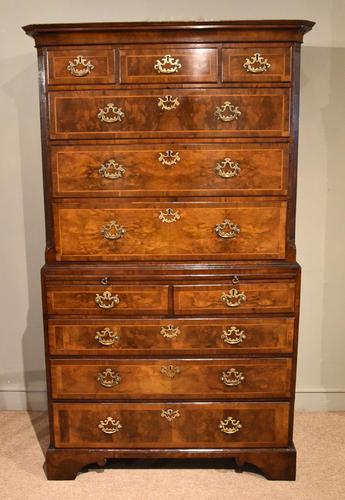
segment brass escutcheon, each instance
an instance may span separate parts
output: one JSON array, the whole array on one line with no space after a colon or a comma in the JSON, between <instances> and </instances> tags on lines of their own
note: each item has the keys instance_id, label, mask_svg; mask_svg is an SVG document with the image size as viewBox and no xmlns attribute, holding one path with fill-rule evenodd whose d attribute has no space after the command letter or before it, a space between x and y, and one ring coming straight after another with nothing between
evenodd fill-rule
<instances>
[{"instance_id":1,"label":"brass escutcheon","mask_svg":"<svg viewBox=\"0 0 345 500\"><path fill-rule=\"evenodd\" d=\"M169 422L174 420L175 418L180 417L180 415L179 410L168 409L166 410L163 409L161 412L161 416L162 418L166 418Z\"/></svg>"},{"instance_id":2,"label":"brass escutcheon","mask_svg":"<svg viewBox=\"0 0 345 500\"><path fill-rule=\"evenodd\" d=\"M224 342L225 343L232 345L237 345L243 342L246 338L244 331L239 329L235 326L231 326L231 327L227 329L222 332L221 338Z\"/></svg>"},{"instance_id":3,"label":"brass escutcheon","mask_svg":"<svg viewBox=\"0 0 345 500\"><path fill-rule=\"evenodd\" d=\"M182 68L182 64L180 63L179 59L176 59L169 54L165 54L161 59L157 59L155 64L154 65L154 69L159 73L167 74L178 73L178 70Z\"/></svg>"},{"instance_id":4,"label":"brass escutcheon","mask_svg":"<svg viewBox=\"0 0 345 500\"><path fill-rule=\"evenodd\" d=\"M240 372L238 371L234 368L230 368L229 370L221 372L220 379L224 384L224 385L229 386L231 387L240 385L244 380L244 375Z\"/></svg>"},{"instance_id":5,"label":"brass escutcheon","mask_svg":"<svg viewBox=\"0 0 345 500\"><path fill-rule=\"evenodd\" d=\"M175 327L172 325L168 325L166 326L162 326L160 332L160 333L163 337L168 338L170 339L175 338L181 333L179 327Z\"/></svg>"},{"instance_id":6,"label":"brass escutcheon","mask_svg":"<svg viewBox=\"0 0 345 500\"><path fill-rule=\"evenodd\" d=\"M220 177L225 178L232 178L238 176L241 170L241 169L238 162L234 161L230 158L226 158L221 162L217 163L216 168L215 166L215 171Z\"/></svg>"},{"instance_id":7,"label":"brass escutcheon","mask_svg":"<svg viewBox=\"0 0 345 500\"><path fill-rule=\"evenodd\" d=\"M109 159L111 160L107 160L104 164L102 164L98 172L102 176L107 179L109 179L113 180L118 179L124 176L125 171L126 171L124 167L118 163L113 159Z\"/></svg>"},{"instance_id":8,"label":"brass escutcheon","mask_svg":"<svg viewBox=\"0 0 345 500\"><path fill-rule=\"evenodd\" d=\"M109 346L114 344L114 343L119 341L119 336L116 330L114 331L107 327L102 330L96 332L95 339L100 344L105 346Z\"/></svg>"},{"instance_id":9,"label":"brass escutcheon","mask_svg":"<svg viewBox=\"0 0 345 500\"><path fill-rule=\"evenodd\" d=\"M110 388L120 383L121 379L120 375L116 372L115 372L110 368L106 368L103 372L99 372L97 377L97 381L103 386L107 388Z\"/></svg>"},{"instance_id":10,"label":"brass escutcheon","mask_svg":"<svg viewBox=\"0 0 345 500\"><path fill-rule=\"evenodd\" d=\"M234 238L240 233L240 229L238 225L234 223L230 220L229 219L225 219L222 223L217 224L214 229L218 237L225 239L230 239Z\"/></svg>"},{"instance_id":11,"label":"brass escutcheon","mask_svg":"<svg viewBox=\"0 0 345 500\"><path fill-rule=\"evenodd\" d=\"M94 69L94 66L91 61L81 55L78 55L73 61L69 61L69 63L67 67L67 69L73 76L80 77L86 76L88 74Z\"/></svg>"},{"instance_id":12,"label":"brass escutcheon","mask_svg":"<svg viewBox=\"0 0 345 500\"><path fill-rule=\"evenodd\" d=\"M160 372L170 378L174 378L176 375L180 374L181 370L177 366L171 365L161 366Z\"/></svg>"},{"instance_id":13,"label":"brass escutcheon","mask_svg":"<svg viewBox=\"0 0 345 500\"><path fill-rule=\"evenodd\" d=\"M101 294L96 294L95 301L97 305L101 308L106 309L110 309L114 307L119 304L120 300L118 294L112 295L110 291L106 291Z\"/></svg>"},{"instance_id":14,"label":"brass escutcheon","mask_svg":"<svg viewBox=\"0 0 345 500\"><path fill-rule=\"evenodd\" d=\"M122 427L119 420L115 419L110 416L104 420L99 422L98 427L103 433L108 434L113 434L119 431Z\"/></svg>"},{"instance_id":15,"label":"brass escutcheon","mask_svg":"<svg viewBox=\"0 0 345 500\"><path fill-rule=\"evenodd\" d=\"M158 107L159 107L163 110L165 110L169 111L177 108L180 104L178 97L175 98L174 99L172 95L166 95L162 98L158 98Z\"/></svg>"},{"instance_id":16,"label":"brass escutcheon","mask_svg":"<svg viewBox=\"0 0 345 500\"><path fill-rule=\"evenodd\" d=\"M99 112L97 116L100 120L100 121L108 123L120 122L124 119L125 115L121 108L120 107L116 107L114 103L109 103L103 108L99 108Z\"/></svg>"},{"instance_id":17,"label":"brass escutcheon","mask_svg":"<svg viewBox=\"0 0 345 500\"><path fill-rule=\"evenodd\" d=\"M244 292L241 292L234 288L231 288L228 293L224 292L222 293L220 298L223 303L225 303L226 306L231 307L238 307L241 303L246 301L246 296Z\"/></svg>"},{"instance_id":18,"label":"brass escutcheon","mask_svg":"<svg viewBox=\"0 0 345 500\"><path fill-rule=\"evenodd\" d=\"M236 420L230 416L225 419L226 420L221 420L218 426L218 427L222 433L223 432L227 434L233 434L237 432L242 428L242 423L241 425L240 420Z\"/></svg>"},{"instance_id":19,"label":"brass escutcheon","mask_svg":"<svg viewBox=\"0 0 345 500\"><path fill-rule=\"evenodd\" d=\"M254 53L250 58L246 58L244 64L243 63L243 68L245 68L247 72L255 73L259 73L266 72L271 66L267 59L266 59L259 53Z\"/></svg>"},{"instance_id":20,"label":"brass escutcheon","mask_svg":"<svg viewBox=\"0 0 345 500\"><path fill-rule=\"evenodd\" d=\"M221 106L216 107L215 114L216 118L222 121L226 122L230 122L234 120L237 120L241 115L242 114L238 107L234 105L229 101L225 101Z\"/></svg>"}]
</instances>

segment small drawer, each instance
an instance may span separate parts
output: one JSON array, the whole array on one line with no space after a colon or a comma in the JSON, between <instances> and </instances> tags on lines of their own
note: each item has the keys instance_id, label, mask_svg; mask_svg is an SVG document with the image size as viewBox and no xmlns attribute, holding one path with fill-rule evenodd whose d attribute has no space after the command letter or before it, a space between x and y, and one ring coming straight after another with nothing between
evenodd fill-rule
<instances>
[{"instance_id":1,"label":"small drawer","mask_svg":"<svg viewBox=\"0 0 345 500\"><path fill-rule=\"evenodd\" d=\"M167 138L182 137L186 138L205 137L289 137L290 89L284 88L233 88L200 90L192 89L177 89L163 88L159 89L109 91L53 91L49 93L50 127L50 139L102 139L125 138Z\"/></svg>"},{"instance_id":2,"label":"small drawer","mask_svg":"<svg viewBox=\"0 0 345 500\"><path fill-rule=\"evenodd\" d=\"M178 285L174 286L174 307L175 313L180 315L221 314L231 315L241 313L294 313L296 288L295 282L289 281L262 281L246 282L242 282L235 286L227 284L201 285Z\"/></svg>"},{"instance_id":3,"label":"small drawer","mask_svg":"<svg viewBox=\"0 0 345 500\"><path fill-rule=\"evenodd\" d=\"M99 197L198 196L287 195L288 145L279 143L212 144L185 144L122 145L52 146L50 155L52 168L53 197Z\"/></svg>"},{"instance_id":4,"label":"small drawer","mask_svg":"<svg viewBox=\"0 0 345 500\"><path fill-rule=\"evenodd\" d=\"M222 53L223 65L223 82L283 82L291 80L291 51L290 47L275 47L265 46L263 47L244 46L240 47L223 49Z\"/></svg>"},{"instance_id":5,"label":"small drawer","mask_svg":"<svg viewBox=\"0 0 345 500\"><path fill-rule=\"evenodd\" d=\"M121 83L135 84L148 83L208 83L217 82L218 78L217 61L217 49L213 48L190 48L168 47L160 46L159 48L149 49L120 49Z\"/></svg>"},{"instance_id":6,"label":"small drawer","mask_svg":"<svg viewBox=\"0 0 345 500\"><path fill-rule=\"evenodd\" d=\"M49 351L53 355L139 355L184 354L204 354L208 355L241 354L263 354L292 353L294 330L294 318L258 318L250 319L246 318L218 319L182 319L172 318L166 319L118 320L110 319L106 322L99 319L82 320L60 319L48 320Z\"/></svg>"},{"instance_id":7,"label":"small drawer","mask_svg":"<svg viewBox=\"0 0 345 500\"><path fill-rule=\"evenodd\" d=\"M115 55L113 49L100 49L92 48L88 49L76 48L65 50L48 50L48 84L69 84L78 85L82 84L115 83L115 69L114 71Z\"/></svg>"},{"instance_id":8,"label":"small drawer","mask_svg":"<svg viewBox=\"0 0 345 500\"><path fill-rule=\"evenodd\" d=\"M201 448L205 449L228 448L257 448L284 447L288 445L289 403L228 403L118 403L114 404L100 403L53 403L52 407L55 444L56 448L102 448L106 449L117 448Z\"/></svg>"},{"instance_id":9,"label":"small drawer","mask_svg":"<svg viewBox=\"0 0 345 500\"><path fill-rule=\"evenodd\" d=\"M168 286L137 286L131 285L111 286L103 287L95 285L63 285L59 286L47 285L47 310L48 314L61 314L66 315L70 314L91 315L118 315L151 314L149 315L167 314L168 310Z\"/></svg>"},{"instance_id":10,"label":"small drawer","mask_svg":"<svg viewBox=\"0 0 345 500\"><path fill-rule=\"evenodd\" d=\"M147 359L137 360L110 359L105 360L51 360L52 398L57 399L141 399L151 400L164 399L209 399L213 398L228 399L261 398L290 398L291 373L292 358L220 359L176 359L166 358L157 360Z\"/></svg>"},{"instance_id":11,"label":"small drawer","mask_svg":"<svg viewBox=\"0 0 345 500\"><path fill-rule=\"evenodd\" d=\"M286 201L255 201L241 198L227 203L223 202L145 202L119 203L104 200L90 201L69 201L57 202L54 207L55 236L57 259L62 261L85 260L121 261L126 260L207 260L214 259L229 260L252 259L284 259L286 254Z\"/></svg>"}]
</instances>

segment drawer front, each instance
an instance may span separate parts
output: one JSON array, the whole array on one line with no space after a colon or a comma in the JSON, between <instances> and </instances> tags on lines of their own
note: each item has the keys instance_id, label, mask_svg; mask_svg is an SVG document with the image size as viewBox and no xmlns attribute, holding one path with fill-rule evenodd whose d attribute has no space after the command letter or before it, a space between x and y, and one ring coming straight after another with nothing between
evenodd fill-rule
<instances>
[{"instance_id":1,"label":"drawer front","mask_svg":"<svg viewBox=\"0 0 345 500\"><path fill-rule=\"evenodd\" d=\"M165 403L118 403L114 404L76 403L53 403L53 420L55 440L55 447L62 448L154 448L213 448L280 447L288 445L289 403L283 403L174 403L170 405Z\"/></svg>"},{"instance_id":2,"label":"drawer front","mask_svg":"<svg viewBox=\"0 0 345 500\"><path fill-rule=\"evenodd\" d=\"M65 50L48 50L48 84L71 84L75 85L86 84L115 83L115 72L114 68L115 56L113 49L100 49L92 48L88 49L84 48L76 48Z\"/></svg>"},{"instance_id":3,"label":"drawer front","mask_svg":"<svg viewBox=\"0 0 345 500\"><path fill-rule=\"evenodd\" d=\"M244 398L284 398L290 396L291 360L286 358L250 359L218 359L186 360L166 358L158 360L147 359L141 360L51 360L52 398L57 399L157 399L186 399L219 398L233 399Z\"/></svg>"},{"instance_id":4,"label":"drawer front","mask_svg":"<svg viewBox=\"0 0 345 500\"><path fill-rule=\"evenodd\" d=\"M267 88L263 89L213 89L208 91L171 89L137 91L104 91L50 92L50 137L54 139L153 137L151 138L183 136L187 137L206 136L218 137L245 136L270 136L285 137L289 135L289 89L279 88Z\"/></svg>"},{"instance_id":5,"label":"drawer front","mask_svg":"<svg viewBox=\"0 0 345 500\"><path fill-rule=\"evenodd\" d=\"M226 144L208 145L194 144L110 146L56 146L51 148L51 158L53 185L53 196L57 197L94 196L120 196L203 196L218 195L222 196L245 195L287 195L288 144L268 144Z\"/></svg>"},{"instance_id":6,"label":"drawer front","mask_svg":"<svg viewBox=\"0 0 345 500\"><path fill-rule=\"evenodd\" d=\"M284 259L285 252L286 202L282 201L248 202L244 201L224 203L135 203L111 206L107 201L103 206L99 200L93 207L91 203L67 204L56 204L54 210L57 260L106 260L110 261L151 259L156 260L172 259L176 260L245 259Z\"/></svg>"},{"instance_id":7,"label":"drawer front","mask_svg":"<svg viewBox=\"0 0 345 500\"><path fill-rule=\"evenodd\" d=\"M217 49L213 48L181 48L161 47L152 49L120 49L121 83L135 84L148 83L174 83L195 82L208 83L217 82L218 78L218 71L217 67L218 57Z\"/></svg>"},{"instance_id":8,"label":"drawer front","mask_svg":"<svg viewBox=\"0 0 345 500\"><path fill-rule=\"evenodd\" d=\"M111 315L158 314L167 314L168 310L168 286L135 286L131 285L123 286L110 286L104 287L93 285L85 286L79 285L51 286L47 285L47 306L48 314L66 314L97 315Z\"/></svg>"},{"instance_id":9,"label":"drawer front","mask_svg":"<svg viewBox=\"0 0 345 500\"><path fill-rule=\"evenodd\" d=\"M225 284L221 285L178 285L174 286L174 307L175 313L184 315L188 314L192 315L209 314L224 314L229 315L241 313L289 313L294 311L295 293L295 283L290 281L282 281L262 282L258 281L249 283L244 282L236 286L229 285Z\"/></svg>"},{"instance_id":10,"label":"drawer front","mask_svg":"<svg viewBox=\"0 0 345 500\"><path fill-rule=\"evenodd\" d=\"M262 47L244 46L223 49L222 53L223 65L223 81L226 82L276 82L283 82L291 80L291 49L288 47L274 47L266 46Z\"/></svg>"},{"instance_id":11,"label":"drawer front","mask_svg":"<svg viewBox=\"0 0 345 500\"><path fill-rule=\"evenodd\" d=\"M49 349L51 355L141 355L168 354L172 352L176 354L246 354L291 353L293 345L294 323L294 318L260 318L250 319L234 318L230 321L226 319L182 319L170 318L163 320L159 319L141 320L117 320L109 319L106 323L102 320L66 320L60 319L48 321Z\"/></svg>"}]
</instances>

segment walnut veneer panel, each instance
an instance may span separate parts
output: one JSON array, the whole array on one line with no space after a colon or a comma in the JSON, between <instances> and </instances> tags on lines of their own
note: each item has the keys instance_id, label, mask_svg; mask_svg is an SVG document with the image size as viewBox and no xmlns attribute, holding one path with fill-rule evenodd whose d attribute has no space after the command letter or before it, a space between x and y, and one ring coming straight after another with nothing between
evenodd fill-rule
<instances>
[{"instance_id":1,"label":"walnut veneer panel","mask_svg":"<svg viewBox=\"0 0 345 500\"><path fill-rule=\"evenodd\" d=\"M115 54L113 49L76 47L76 48L57 50L49 50L47 54L48 60L48 84L72 84L77 85L84 84L115 83Z\"/></svg>"},{"instance_id":2,"label":"walnut veneer panel","mask_svg":"<svg viewBox=\"0 0 345 500\"><path fill-rule=\"evenodd\" d=\"M217 284L211 285L174 285L174 309L176 314L188 314L192 315L201 314L224 314L229 315L241 313L284 313L293 312L295 307L295 300L296 286L295 282L287 281L258 282L243 282L239 285L235 286L225 284L221 285Z\"/></svg>"},{"instance_id":3,"label":"walnut veneer panel","mask_svg":"<svg viewBox=\"0 0 345 500\"><path fill-rule=\"evenodd\" d=\"M238 81L243 82L283 82L291 80L291 48L287 47L257 46L239 45L235 47L223 49L222 53L223 67L223 82L234 82Z\"/></svg>"},{"instance_id":4,"label":"walnut veneer panel","mask_svg":"<svg viewBox=\"0 0 345 500\"><path fill-rule=\"evenodd\" d=\"M54 146L51 149L53 192L54 197L101 197L116 196L120 197L131 196L143 197L148 196L193 196L276 195L287 195L288 145L279 143L212 144L179 144L122 145Z\"/></svg>"},{"instance_id":5,"label":"walnut veneer panel","mask_svg":"<svg viewBox=\"0 0 345 500\"><path fill-rule=\"evenodd\" d=\"M120 49L120 77L122 83L180 83L187 82L191 83L198 82L206 83L218 81L218 52L216 48L181 48L168 46L164 47L150 48Z\"/></svg>"},{"instance_id":6,"label":"walnut veneer panel","mask_svg":"<svg viewBox=\"0 0 345 500\"><path fill-rule=\"evenodd\" d=\"M269 201L261 202L240 201L224 203L160 203L154 202L138 204L116 205L106 202L102 205L81 203L77 206L67 203L55 204L55 231L57 255L57 260L145 260L149 258L155 260L173 259L178 260L243 259L281 259L285 257L286 237L286 201ZM230 238L220 237L215 229L226 220L230 220L239 229L239 233ZM105 237L103 228L114 222L126 231L118 239L110 239ZM161 219L171 208L173 216L166 216L167 222ZM225 233L229 233L230 229L225 227ZM174 217L179 220L169 222Z\"/></svg>"},{"instance_id":7,"label":"walnut veneer panel","mask_svg":"<svg viewBox=\"0 0 345 500\"><path fill-rule=\"evenodd\" d=\"M268 318L264 317L250 318L235 317L230 319L193 319L187 318L114 320L110 318L106 321L98 319L78 320L60 318L48 320L49 344L49 352L53 355L93 355L98 356L107 355L178 354L215 354L220 355L284 353L292 353L295 318Z\"/></svg>"},{"instance_id":8,"label":"walnut veneer panel","mask_svg":"<svg viewBox=\"0 0 345 500\"><path fill-rule=\"evenodd\" d=\"M56 447L127 448L147 447L152 448L227 448L250 447L271 447L288 446L288 426L289 404L285 403L174 403L170 404L162 403L128 403L104 404L86 403L82 404L72 403L53 403L53 422ZM222 432L218 425L230 417L235 421L239 421L240 429L232 434ZM111 434L104 433L98 426L110 416L115 424L111 422L102 427L110 430L118 428L117 421L121 426L118 431ZM178 410L179 416L170 422L161 415L163 410ZM234 427L230 422L226 429Z\"/></svg>"},{"instance_id":9,"label":"walnut veneer panel","mask_svg":"<svg viewBox=\"0 0 345 500\"><path fill-rule=\"evenodd\" d=\"M291 358L247 359L216 359L189 360L165 358L157 360L148 359L140 360L55 360L51 360L52 395L53 399L148 399L207 399L272 398L286 398L290 396L291 374Z\"/></svg>"},{"instance_id":10,"label":"walnut veneer panel","mask_svg":"<svg viewBox=\"0 0 345 500\"><path fill-rule=\"evenodd\" d=\"M289 101L290 89L278 88L244 89L208 89L208 91L175 89L118 91L109 91L49 92L50 122L50 139L112 138L149 137L155 138L166 137L194 137L198 136L219 137L256 136L261 137L268 136L289 137ZM223 121L216 116L217 107L223 106L225 102L229 102L237 108L240 113L231 121ZM117 119L118 107L123 114L116 122L105 122L97 115L107 110L106 118ZM221 116L228 118L235 114L232 110L225 109ZM175 108L167 110L159 107L160 99L169 107ZM172 96L172 101L177 100L174 104L166 102L166 96ZM115 112L106 108L109 104L114 106Z\"/></svg>"},{"instance_id":11,"label":"walnut veneer panel","mask_svg":"<svg viewBox=\"0 0 345 500\"><path fill-rule=\"evenodd\" d=\"M47 287L47 309L49 314L120 315L149 314L166 314L168 311L168 286L136 286L132 285L122 286L109 286L105 287L100 285L81 286L76 285L72 286L67 283L65 286L51 286Z\"/></svg>"}]
</instances>

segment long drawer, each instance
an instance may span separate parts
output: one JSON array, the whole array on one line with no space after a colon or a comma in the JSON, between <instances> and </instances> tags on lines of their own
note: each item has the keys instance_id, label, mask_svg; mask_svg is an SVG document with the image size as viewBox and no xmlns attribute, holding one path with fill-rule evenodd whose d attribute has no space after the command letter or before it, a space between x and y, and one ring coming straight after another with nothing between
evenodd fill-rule
<instances>
[{"instance_id":1,"label":"long drawer","mask_svg":"<svg viewBox=\"0 0 345 500\"><path fill-rule=\"evenodd\" d=\"M260 318L204 319L136 319L118 320L110 318L106 321L99 319L78 320L61 318L48 320L49 353L53 355L127 355L196 354L216 355L229 354L264 354L291 353L293 348L294 328L295 318Z\"/></svg>"},{"instance_id":2,"label":"long drawer","mask_svg":"<svg viewBox=\"0 0 345 500\"><path fill-rule=\"evenodd\" d=\"M268 136L285 137L289 136L289 88L270 88L244 89L230 89L184 90L178 89L119 91L72 91L50 92L49 97L50 123L50 139L112 138L149 137L155 138L208 136L217 137L257 136L261 137Z\"/></svg>"},{"instance_id":3,"label":"long drawer","mask_svg":"<svg viewBox=\"0 0 345 500\"><path fill-rule=\"evenodd\" d=\"M143 285L110 286L90 285L86 286L80 285L69 285L67 282L66 285L51 286L47 286L47 312L50 314L70 314L93 315L123 315L125 316L139 314L163 315L168 313L168 286L159 285L155 286Z\"/></svg>"},{"instance_id":4,"label":"long drawer","mask_svg":"<svg viewBox=\"0 0 345 500\"><path fill-rule=\"evenodd\" d=\"M274 398L286 398L290 396L292 358L220 359L177 359L165 358L157 360L148 359L134 360L123 359L91 360L51 360L52 398L57 399L148 399L205 399Z\"/></svg>"},{"instance_id":5,"label":"long drawer","mask_svg":"<svg viewBox=\"0 0 345 500\"><path fill-rule=\"evenodd\" d=\"M137 448L144 447L156 449L161 448L212 448L279 447L288 445L288 435L289 403L164 403L118 403L114 404L100 403L56 403L52 404L55 447L72 448Z\"/></svg>"},{"instance_id":6,"label":"long drawer","mask_svg":"<svg viewBox=\"0 0 345 500\"><path fill-rule=\"evenodd\" d=\"M51 146L51 155L53 196L58 197L139 196L196 196L273 195L287 195L288 144L279 143L267 143L263 144L249 143L217 144L183 144L122 145Z\"/></svg>"},{"instance_id":7,"label":"long drawer","mask_svg":"<svg viewBox=\"0 0 345 500\"><path fill-rule=\"evenodd\" d=\"M254 201L208 202L164 202L119 204L109 201L65 202L54 204L56 255L57 260L106 260L110 261L133 260L164 260L257 259L284 259L286 252L286 217L287 205L286 201Z\"/></svg>"}]
</instances>

